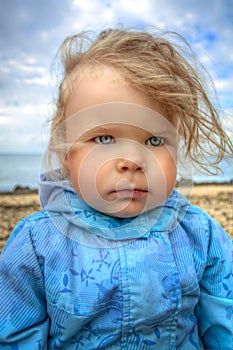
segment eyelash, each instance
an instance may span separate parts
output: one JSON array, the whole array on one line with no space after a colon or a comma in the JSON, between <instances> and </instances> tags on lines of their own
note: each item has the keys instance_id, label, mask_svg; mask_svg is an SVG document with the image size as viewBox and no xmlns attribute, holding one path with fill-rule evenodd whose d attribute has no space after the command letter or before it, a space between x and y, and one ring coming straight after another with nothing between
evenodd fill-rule
<instances>
[{"instance_id":1,"label":"eyelash","mask_svg":"<svg viewBox=\"0 0 233 350\"><path fill-rule=\"evenodd\" d=\"M96 143L104 145L112 144L115 143L115 140L113 136L109 135L102 135L98 136L93 139ZM164 139L163 137L153 136L146 140L146 145L152 146L153 147L157 147L163 144L164 143ZM153 143L151 142L154 138L155 144L151 144Z\"/></svg>"},{"instance_id":2,"label":"eyelash","mask_svg":"<svg viewBox=\"0 0 233 350\"><path fill-rule=\"evenodd\" d=\"M94 141L98 143L99 144L110 144L115 143L114 139L111 135L100 135L102 136L98 136L94 138ZM111 142L103 142L101 142L101 139L104 139L105 137L105 141L106 141L107 138L111 138ZM114 142L112 142L113 140Z\"/></svg>"},{"instance_id":3,"label":"eyelash","mask_svg":"<svg viewBox=\"0 0 233 350\"><path fill-rule=\"evenodd\" d=\"M151 137L147 140L146 144L154 147L157 147L163 144L164 143L164 139L163 137L153 136ZM155 142L155 144L151 144L150 142L150 144L147 142L152 140L153 138Z\"/></svg>"}]
</instances>

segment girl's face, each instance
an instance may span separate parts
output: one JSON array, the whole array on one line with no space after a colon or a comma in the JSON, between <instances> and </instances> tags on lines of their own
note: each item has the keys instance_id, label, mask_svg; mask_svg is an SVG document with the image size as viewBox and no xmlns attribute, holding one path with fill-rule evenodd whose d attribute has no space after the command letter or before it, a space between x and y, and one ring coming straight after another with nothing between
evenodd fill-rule
<instances>
[{"instance_id":1,"label":"girl's face","mask_svg":"<svg viewBox=\"0 0 233 350\"><path fill-rule=\"evenodd\" d=\"M160 205L167 199L174 187L176 179L176 162L177 140L176 130L164 116L164 111L159 105L155 105L140 92L130 86L112 69L105 67L101 74L97 75L87 70L75 85L67 105L67 129L67 134L73 144L66 156L64 162L64 169L69 175L75 189L80 197L89 205L99 211L112 216L125 218L133 217Z\"/></svg>"}]
</instances>

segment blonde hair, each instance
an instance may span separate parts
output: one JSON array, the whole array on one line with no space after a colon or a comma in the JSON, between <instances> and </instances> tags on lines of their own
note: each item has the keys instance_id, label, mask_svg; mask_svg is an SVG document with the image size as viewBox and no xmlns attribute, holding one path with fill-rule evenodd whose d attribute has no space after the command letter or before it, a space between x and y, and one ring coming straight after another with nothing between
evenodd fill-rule
<instances>
[{"instance_id":1,"label":"blonde hair","mask_svg":"<svg viewBox=\"0 0 233 350\"><path fill-rule=\"evenodd\" d=\"M72 83L77 77L79 67L105 65L112 67L119 72L123 79L133 87L140 91L153 101L162 105L170 119L179 122L179 134L185 145L185 154L197 165L208 172L219 169L218 164L224 157L225 152L230 152L231 146L229 138L222 128L217 111L211 102L207 94L208 88L206 81L199 72L200 66L195 59L191 64L189 57L194 57L191 49L184 39L176 33L162 33L154 35L147 32L130 29L107 29L94 38L92 32L85 32L66 38L60 48L59 52L63 66L63 76L60 86L56 112L52 121L51 134L66 119L66 105L72 90ZM165 38L168 34L185 44L185 50L180 46ZM209 156L214 156L211 162Z\"/></svg>"}]
</instances>

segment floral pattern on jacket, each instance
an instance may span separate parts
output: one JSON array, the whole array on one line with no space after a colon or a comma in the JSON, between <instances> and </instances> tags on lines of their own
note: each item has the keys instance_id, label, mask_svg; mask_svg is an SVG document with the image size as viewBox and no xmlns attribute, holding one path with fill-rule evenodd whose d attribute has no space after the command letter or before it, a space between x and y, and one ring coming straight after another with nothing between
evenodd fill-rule
<instances>
[{"instance_id":1,"label":"floral pattern on jacket","mask_svg":"<svg viewBox=\"0 0 233 350\"><path fill-rule=\"evenodd\" d=\"M46 204L45 209L22 220L14 230L0 258L0 349L30 350L55 349L75 350L80 349L158 349L162 350L177 349L187 350L198 349L216 349L229 350L233 348L233 298L232 241L219 225L210 217L200 209L192 206L175 190L159 212L157 208L141 218L133 220L115 219L99 213L88 207L70 189L56 195L56 200ZM110 240L106 238L108 230L112 232ZM123 231L127 237L119 238Z\"/></svg>"}]
</instances>

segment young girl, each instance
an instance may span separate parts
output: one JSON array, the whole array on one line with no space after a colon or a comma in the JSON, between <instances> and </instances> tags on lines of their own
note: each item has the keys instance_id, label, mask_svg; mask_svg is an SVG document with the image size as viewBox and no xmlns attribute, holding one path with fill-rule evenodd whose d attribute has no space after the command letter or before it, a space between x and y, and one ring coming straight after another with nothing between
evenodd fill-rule
<instances>
[{"instance_id":1,"label":"young girl","mask_svg":"<svg viewBox=\"0 0 233 350\"><path fill-rule=\"evenodd\" d=\"M232 241L219 225L201 209L194 207L174 189L177 171L177 160L181 145L190 159L204 169L216 168L231 143L218 122L218 116L205 91L201 79L178 48L163 36L123 29L112 29L101 33L96 39L90 39L86 32L66 39L61 48L64 76L60 86L56 112L53 119L50 140L44 163L49 168L41 174L39 193L43 210L24 219L16 227L6 245L0 259L0 349L41 349L165 349L221 349L233 349L233 324L232 320L233 300ZM213 153L217 156L211 165L208 161Z\"/></svg>"}]
</instances>

